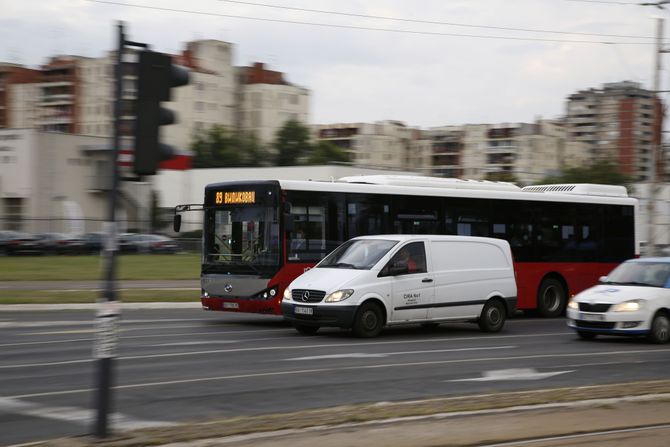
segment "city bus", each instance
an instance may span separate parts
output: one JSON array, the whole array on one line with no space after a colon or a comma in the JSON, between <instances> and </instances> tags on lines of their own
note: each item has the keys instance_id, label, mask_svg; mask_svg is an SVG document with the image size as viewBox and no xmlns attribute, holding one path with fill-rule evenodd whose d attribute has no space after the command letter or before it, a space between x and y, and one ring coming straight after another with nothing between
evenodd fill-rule
<instances>
[{"instance_id":1,"label":"city bus","mask_svg":"<svg viewBox=\"0 0 670 447\"><path fill-rule=\"evenodd\" d=\"M622 261L639 256L639 240L636 230L638 203L623 186L587 184L530 186L522 188L510 183L411 176L348 176L336 181L233 181L210 184L205 187L203 205L180 205L175 208L175 231L179 229L182 211L203 210L201 302L205 310L275 314L280 314L283 292L290 282L313 266L341 243L355 236L390 234L433 234L479 236L506 239L512 248L518 291L517 309L534 311L541 316L554 317L563 314L569 297L593 285Z\"/></svg>"}]
</instances>

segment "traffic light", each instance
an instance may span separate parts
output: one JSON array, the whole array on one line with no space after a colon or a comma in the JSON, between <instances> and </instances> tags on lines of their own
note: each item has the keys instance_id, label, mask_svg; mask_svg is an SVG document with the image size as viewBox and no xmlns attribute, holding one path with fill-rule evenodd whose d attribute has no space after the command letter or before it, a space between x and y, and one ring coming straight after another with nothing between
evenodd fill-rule
<instances>
[{"instance_id":1,"label":"traffic light","mask_svg":"<svg viewBox=\"0 0 670 447\"><path fill-rule=\"evenodd\" d=\"M171 88L189 84L189 73L186 69L172 64L171 55L145 50L139 53L136 108L135 106L134 156L133 169L136 175L155 175L160 162L173 158L176 152L174 148L159 141L159 126L172 124L176 122L175 113L168 109L161 107L160 102L171 100Z\"/></svg>"}]
</instances>

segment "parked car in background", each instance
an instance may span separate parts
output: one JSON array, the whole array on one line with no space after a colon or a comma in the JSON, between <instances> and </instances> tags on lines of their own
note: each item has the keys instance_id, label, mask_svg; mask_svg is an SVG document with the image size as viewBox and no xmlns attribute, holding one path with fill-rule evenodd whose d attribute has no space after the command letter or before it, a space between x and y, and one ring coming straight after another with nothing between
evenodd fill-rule
<instances>
[{"instance_id":1,"label":"parked car in background","mask_svg":"<svg viewBox=\"0 0 670 447\"><path fill-rule=\"evenodd\" d=\"M42 254L42 250L37 237L27 233L12 231L0 231L0 255L38 254Z\"/></svg>"},{"instance_id":2,"label":"parked car in background","mask_svg":"<svg viewBox=\"0 0 670 447\"><path fill-rule=\"evenodd\" d=\"M85 252L91 254L97 254L101 252L104 247L105 235L103 232L90 232L92 233L87 233L82 236Z\"/></svg>"},{"instance_id":3,"label":"parked car in background","mask_svg":"<svg viewBox=\"0 0 670 447\"><path fill-rule=\"evenodd\" d=\"M606 277L602 277L599 284L578 294L569 302L567 310L568 326L575 329L581 339L592 339L601 334L612 335L645 336L654 343L667 343L670 339L670 257L632 259L621 264Z\"/></svg>"},{"instance_id":4,"label":"parked car in background","mask_svg":"<svg viewBox=\"0 0 670 447\"><path fill-rule=\"evenodd\" d=\"M82 254L86 251L84 241L81 237L62 233L52 232L48 233L43 233L36 235L39 244L44 254Z\"/></svg>"},{"instance_id":5,"label":"parked car in background","mask_svg":"<svg viewBox=\"0 0 670 447\"><path fill-rule=\"evenodd\" d=\"M124 253L138 253L138 248L135 242L135 238L136 234L134 233L120 233L117 238L117 244L119 252Z\"/></svg>"},{"instance_id":6,"label":"parked car in background","mask_svg":"<svg viewBox=\"0 0 670 447\"><path fill-rule=\"evenodd\" d=\"M138 253L156 253L173 254L177 252L179 248L177 242L167 236L155 234L136 234L131 237L132 242L135 246Z\"/></svg>"}]
</instances>

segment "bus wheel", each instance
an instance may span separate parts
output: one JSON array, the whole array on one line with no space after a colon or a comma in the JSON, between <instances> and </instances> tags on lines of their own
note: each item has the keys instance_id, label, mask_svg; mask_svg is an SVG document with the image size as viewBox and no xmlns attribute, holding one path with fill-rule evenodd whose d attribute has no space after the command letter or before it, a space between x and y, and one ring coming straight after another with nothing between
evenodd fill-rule
<instances>
[{"instance_id":1,"label":"bus wheel","mask_svg":"<svg viewBox=\"0 0 670 447\"><path fill-rule=\"evenodd\" d=\"M358 337L369 338L379 335L384 325L384 320L383 313L379 306L372 302L366 302L358 310L354 318L353 327L353 334Z\"/></svg>"},{"instance_id":2,"label":"bus wheel","mask_svg":"<svg viewBox=\"0 0 670 447\"><path fill-rule=\"evenodd\" d=\"M560 316L564 312L567 302L566 293L560 281L552 278L548 278L543 280L540 286L537 298L537 310L541 317L552 318Z\"/></svg>"},{"instance_id":3,"label":"bus wheel","mask_svg":"<svg viewBox=\"0 0 670 447\"><path fill-rule=\"evenodd\" d=\"M648 336L650 341L654 343L660 344L667 343L670 339L670 320L667 314L662 312L658 312L654 317L651 324L651 328Z\"/></svg>"},{"instance_id":4,"label":"bus wheel","mask_svg":"<svg viewBox=\"0 0 670 447\"><path fill-rule=\"evenodd\" d=\"M486 303L478 320L478 324L481 330L487 332L497 332L501 330L504 325L506 318L506 311L504 306L498 299L491 299Z\"/></svg>"},{"instance_id":5,"label":"bus wheel","mask_svg":"<svg viewBox=\"0 0 670 447\"><path fill-rule=\"evenodd\" d=\"M305 335L314 335L319 330L319 326L312 326L299 324L295 324L294 326L295 328L300 334Z\"/></svg>"}]
</instances>

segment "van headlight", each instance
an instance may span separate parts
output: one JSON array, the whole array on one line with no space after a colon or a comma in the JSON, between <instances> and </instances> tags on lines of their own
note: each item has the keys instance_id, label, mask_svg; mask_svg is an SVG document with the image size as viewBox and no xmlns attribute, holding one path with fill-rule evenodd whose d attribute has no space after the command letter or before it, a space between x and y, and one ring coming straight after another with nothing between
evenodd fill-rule
<instances>
[{"instance_id":1,"label":"van headlight","mask_svg":"<svg viewBox=\"0 0 670 447\"><path fill-rule=\"evenodd\" d=\"M339 302L345 300L351 296L354 292L354 290L350 289L346 289L342 290L339 290L328 295L326 297L324 301L327 302Z\"/></svg>"},{"instance_id":2,"label":"van headlight","mask_svg":"<svg viewBox=\"0 0 670 447\"><path fill-rule=\"evenodd\" d=\"M578 310L579 309L579 305L578 304L574 299L570 299L570 300L568 303L567 307L574 310Z\"/></svg>"},{"instance_id":3,"label":"van headlight","mask_svg":"<svg viewBox=\"0 0 670 447\"><path fill-rule=\"evenodd\" d=\"M616 304L616 305L612 306L611 311L616 312L635 312L640 310L644 307L645 301L643 300L638 299L634 300L631 300Z\"/></svg>"},{"instance_id":4,"label":"van headlight","mask_svg":"<svg viewBox=\"0 0 670 447\"><path fill-rule=\"evenodd\" d=\"M288 301L292 299L292 293L291 289L287 287L284 291L283 296L283 300L287 300Z\"/></svg>"}]
</instances>

